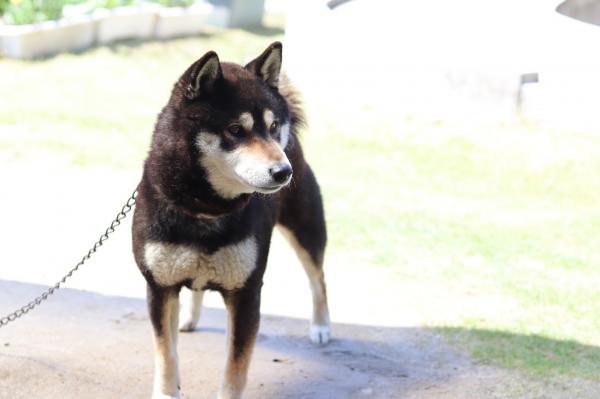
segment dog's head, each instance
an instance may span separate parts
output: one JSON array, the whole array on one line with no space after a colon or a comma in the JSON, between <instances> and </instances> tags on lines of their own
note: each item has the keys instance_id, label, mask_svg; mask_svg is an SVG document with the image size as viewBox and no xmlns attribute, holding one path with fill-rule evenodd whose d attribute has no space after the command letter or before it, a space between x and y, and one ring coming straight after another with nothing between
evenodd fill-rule
<instances>
[{"instance_id":1,"label":"dog's head","mask_svg":"<svg viewBox=\"0 0 600 399\"><path fill-rule=\"evenodd\" d=\"M292 178L292 167L284 151L290 138L291 117L287 102L279 92L279 78L282 59L282 44L277 42L272 44L259 56L245 66L221 62L215 52L209 52L189 67L176 84L170 102L176 114L169 118L163 118L170 126L166 129L171 137L166 142L185 143L188 157L191 166L200 168L215 192L220 196L227 199L254 192L273 193L286 186Z\"/></svg>"}]
</instances>

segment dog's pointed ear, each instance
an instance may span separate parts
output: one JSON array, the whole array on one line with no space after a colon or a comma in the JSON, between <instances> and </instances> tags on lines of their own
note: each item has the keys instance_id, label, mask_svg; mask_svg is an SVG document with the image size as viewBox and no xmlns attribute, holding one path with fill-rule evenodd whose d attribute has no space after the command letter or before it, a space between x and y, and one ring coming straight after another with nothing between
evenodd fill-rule
<instances>
[{"instance_id":1,"label":"dog's pointed ear","mask_svg":"<svg viewBox=\"0 0 600 399\"><path fill-rule=\"evenodd\" d=\"M190 67L190 74L187 80L188 84L185 95L189 99L193 99L197 97L202 93L208 93L212 92L216 83L222 78L223 74L220 62L216 52L210 50Z\"/></svg>"},{"instance_id":2,"label":"dog's pointed ear","mask_svg":"<svg viewBox=\"0 0 600 399\"><path fill-rule=\"evenodd\" d=\"M273 43L258 57L246 65L246 69L254 73L271 87L277 89L279 82L279 78L282 62L282 45L279 41Z\"/></svg>"}]
</instances>

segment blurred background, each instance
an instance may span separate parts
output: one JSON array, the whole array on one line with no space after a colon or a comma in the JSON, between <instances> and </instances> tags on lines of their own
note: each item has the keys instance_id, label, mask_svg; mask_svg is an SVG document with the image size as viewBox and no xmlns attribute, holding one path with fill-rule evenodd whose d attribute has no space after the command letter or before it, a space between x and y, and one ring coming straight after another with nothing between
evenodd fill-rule
<instances>
[{"instance_id":1,"label":"blurred background","mask_svg":"<svg viewBox=\"0 0 600 399\"><path fill-rule=\"evenodd\" d=\"M600 0L453 0L316 0L306 1L278 0L224 1L160 0L154 4L127 0L0 0L0 49L0 149L1 243L0 279L50 285L80 257L104 229L137 184L156 118L178 76L207 50L216 50L222 60L246 63L276 39L284 42L284 68L303 94L310 125L301 139L323 190L330 236L326 263L333 322L427 331L480 364L512 372L510 379L486 388L490 397L596 397L600 389L600 121ZM112 295L142 298L145 285L132 260L128 227L122 227L85 269L73 277L69 287ZM276 235L265 287L264 313L303 318L310 313L309 295L303 271ZM208 297L208 306L221 307L219 297Z\"/></svg>"}]
</instances>

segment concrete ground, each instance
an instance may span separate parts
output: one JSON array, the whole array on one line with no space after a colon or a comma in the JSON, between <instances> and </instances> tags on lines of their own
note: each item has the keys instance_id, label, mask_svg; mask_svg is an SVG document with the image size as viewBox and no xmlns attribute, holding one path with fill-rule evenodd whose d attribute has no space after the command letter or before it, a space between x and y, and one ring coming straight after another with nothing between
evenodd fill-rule
<instances>
[{"instance_id":1,"label":"concrete ground","mask_svg":"<svg viewBox=\"0 0 600 399\"><path fill-rule=\"evenodd\" d=\"M246 398L470 398L597 398L600 385L563 379L543 379L478 363L448 344L433 331L423 327L412 303L416 298L384 270L349 264L339 259L326 265L333 326L333 339L327 346L317 347L310 343L306 318L310 313L310 293L301 268L279 236L275 236L263 291L262 324L250 371ZM150 398L153 362L150 328L144 301L144 281L134 265L130 249L129 223L125 223L98 253L69 282L68 288L60 290L38 309L0 330L0 398ZM43 174L34 166L25 167L9 165L0 170L2 206L0 210L2 253L0 272L0 316L27 302L56 280L81 257L110 221L136 184L138 174L109 171L44 166ZM225 315L219 295L209 293L198 331L180 335L179 347L183 398L215 398L223 370Z\"/></svg>"},{"instance_id":2,"label":"concrete ground","mask_svg":"<svg viewBox=\"0 0 600 399\"><path fill-rule=\"evenodd\" d=\"M150 398L153 367L151 334L144 301L66 289L51 299L40 309L0 331L0 397L5 398ZM264 315L251 369L247 393L247 398L352 398L373 397L380 398L421 397L440 390L467 369L471 374L473 365L469 360L446 347L434 336L415 329L383 328L342 324L335 325L336 339L326 346L314 347L306 336L306 321L293 318ZM225 312L221 309L208 308L204 310L200 329L193 333L181 334L179 346L183 398L207 398L215 396L223 370ZM16 306L42 290L42 286L5 281L0 282L0 300L3 310ZM489 374L482 369L482 376Z\"/></svg>"}]
</instances>

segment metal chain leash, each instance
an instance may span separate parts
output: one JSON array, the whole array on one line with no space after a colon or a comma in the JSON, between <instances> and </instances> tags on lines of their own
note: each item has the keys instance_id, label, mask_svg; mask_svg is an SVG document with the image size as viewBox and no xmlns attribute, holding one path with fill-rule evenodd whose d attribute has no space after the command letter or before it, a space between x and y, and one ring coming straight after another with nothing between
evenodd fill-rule
<instances>
[{"instance_id":1,"label":"metal chain leash","mask_svg":"<svg viewBox=\"0 0 600 399\"><path fill-rule=\"evenodd\" d=\"M15 311L5 316L0 319L0 328L21 317L39 305L44 301L58 289L60 288L63 283L86 262L109 237L121 223L121 222L132 209L135 205L137 194L137 190L135 190L111 224L95 243L85 256L61 279L55 284L49 288L39 296Z\"/></svg>"}]
</instances>

